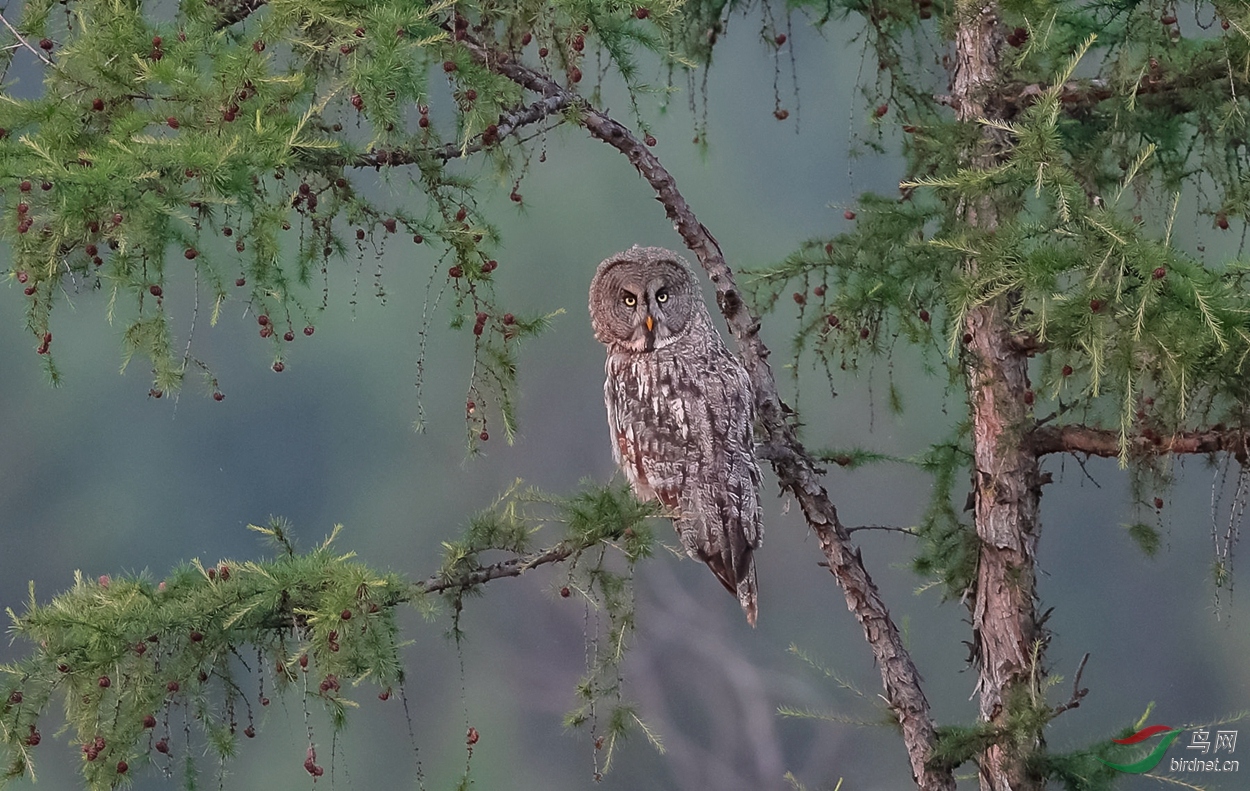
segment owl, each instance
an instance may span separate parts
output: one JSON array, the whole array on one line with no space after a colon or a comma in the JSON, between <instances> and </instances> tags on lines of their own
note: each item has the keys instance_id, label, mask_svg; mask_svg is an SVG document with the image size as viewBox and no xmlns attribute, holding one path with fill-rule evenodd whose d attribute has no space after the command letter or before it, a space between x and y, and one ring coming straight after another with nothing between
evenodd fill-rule
<instances>
[{"instance_id":1,"label":"owl","mask_svg":"<svg viewBox=\"0 0 1250 791\"><path fill-rule=\"evenodd\" d=\"M690 556L705 563L730 593L736 596L753 627L757 616L757 586L753 552L761 545L760 476L753 439L754 405L748 374L714 328L694 274L683 257L663 248L637 246L601 262L591 283L589 307L595 338L607 347L605 397L613 456L640 500L658 499L672 519L681 543Z\"/></svg>"}]
</instances>

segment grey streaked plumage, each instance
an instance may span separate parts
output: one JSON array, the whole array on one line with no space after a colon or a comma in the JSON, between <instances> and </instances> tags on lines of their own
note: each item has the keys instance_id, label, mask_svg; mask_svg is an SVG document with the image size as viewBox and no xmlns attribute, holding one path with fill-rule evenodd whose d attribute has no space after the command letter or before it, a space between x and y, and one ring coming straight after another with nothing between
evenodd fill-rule
<instances>
[{"instance_id":1,"label":"grey streaked plumage","mask_svg":"<svg viewBox=\"0 0 1250 791\"><path fill-rule=\"evenodd\" d=\"M640 499L659 499L671 514L680 540L690 556L706 563L725 587L738 598L752 626L757 614L757 587L753 553L761 544L760 477L753 441L754 407L748 375L714 328L694 276L685 260L667 249L635 247L601 262L591 283L589 308L596 339L607 345L605 396L614 457Z\"/></svg>"}]
</instances>

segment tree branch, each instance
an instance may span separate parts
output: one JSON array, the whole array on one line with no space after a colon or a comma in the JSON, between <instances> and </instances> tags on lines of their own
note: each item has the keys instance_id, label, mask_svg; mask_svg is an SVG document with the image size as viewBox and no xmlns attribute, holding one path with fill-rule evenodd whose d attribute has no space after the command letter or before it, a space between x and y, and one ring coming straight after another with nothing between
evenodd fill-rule
<instances>
[{"instance_id":1,"label":"tree branch","mask_svg":"<svg viewBox=\"0 0 1250 791\"><path fill-rule=\"evenodd\" d=\"M406 585L385 599L385 606L391 607L412 602L423 595L450 592L462 593L473 587L498 579L518 577L534 568L567 560L574 555L596 545L599 540L587 542L565 539L549 547L532 553L515 555L491 564L452 572L440 571L426 578ZM262 624L267 628L285 630L302 623L300 611L308 606L303 601L287 600Z\"/></svg>"},{"instance_id":2,"label":"tree branch","mask_svg":"<svg viewBox=\"0 0 1250 791\"><path fill-rule=\"evenodd\" d=\"M1196 110L1205 99L1204 92L1210 85L1228 83L1235 94L1244 94L1250 87L1250 83L1235 70L1231 70L1222 56L1208 58L1194 64L1193 68L1183 72L1166 72L1159 62L1152 58L1135 86L1129 86L1119 89L1121 96L1131 92L1139 101L1166 108L1179 115ZM1070 116L1084 114L1117 95L1117 90L1104 78L1071 79L1063 84L1059 98L1063 111ZM1001 96L1010 108L1020 111L1035 103L1051 86L1042 84L1018 82L1004 85Z\"/></svg>"},{"instance_id":3,"label":"tree branch","mask_svg":"<svg viewBox=\"0 0 1250 791\"><path fill-rule=\"evenodd\" d=\"M0 14L0 20L4 25L14 36L20 44L31 52L46 65L51 66L55 65L50 59L37 49L31 45L2 14Z\"/></svg>"},{"instance_id":4,"label":"tree branch","mask_svg":"<svg viewBox=\"0 0 1250 791\"><path fill-rule=\"evenodd\" d=\"M344 159L339 163L352 167L374 167L411 165L430 157L444 161L467 157L493 146L503 139L514 134L525 126L541 121L566 109L573 97L563 95L546 97L534 103L502 114L492 130L490 126L474 143L462 146L452 143L433 149L413 149L403 148L376 150L360 154L349 161Z\"/></svg>"},{"instance_id":5,"label":"tree branch","mask_svg":"<svg viewBox=\"0 0 1250 791\"><path fill-rule=\"evenodd\" d=\"M1199 454L1221 452L1230 452L1244 459L1250 446L1250 432L1237 428L1229 429L1220 424L1207 429L1179 433L1168 436L1161 436L1153 432L1129 438L1128 454L1142 456L1157 456L1167 454ZM1038 426L1031 431L1031 446L1038 456L1059 453L1083 454L1102 457L1118 457L1121 451L1119 432L1077 424L1062 426Z\"/></svg>"},{"instance_id":6,"label":"tree branch","mask_svg":"<svg viewBox=\"0 0 1250 791\"><path fill-rule=\"evenodd\" d=\"M416 583L414 587L425 593L436 593L457 589L461 590L496 579L519 576L529 570L542 565L563 561L586 547L570 541L564 541L535 554L512 557L487 566L480 567L460 576L449 577L443 574L432 575L424 581Z\"/></svg>"},{"instance_id":7,"label":"tree branch","mask_svg":"<svg viewBox=\"0 0 1250 791\"><path fill-rule=\"evenodd\" d=\"M1084 670L1090 656L1087 651L1083 656L1077 667L1073 682L1073 691L1068 701L1052 709L1050 717L1054 718L1066 711L1077 708L1090 689L1080 686Z\"/></svg>"},{"instance_id":8,"label":"tree branch","mask_svg":"<svg viewBox=\"0 0 1250 791\"><path fill-rule=\"evenodd\" d=\"M895 532L914 536L918 535L914 529L905 527L878 525L865 525L845 528L848 535L860 531L872 531Z\"/></svg>"},{"instance_id":9,"label":"tree branch","mask_svg":"<svg viewBox=\"0 0 1250 791\"><path fill-rule=\"evenodd\" d=\"M479 64L544 97L567 97L568 105L581 111L580 121L590 134L620 151L650 184L688 249L693 252L716 287L718 305L736 339L753 387L758 417L765 441L775 448L770 460L782 487L793 495L801 506L807 522L817 536L829 568L843 589L848 607L859 621L879 667L888 703L902 729L914 780L925 791L956 788L951 768L927 766L937 736L917 669L888 610L819 479L815 464L786 421L776 383L767 359L769 351L758 336L759 322L743 301L717 241L692 211L668 170L630 130L576 94L559 86L553 79L484 46L468 36L461 42Z\"/></svg>"},{"instance_id":10,"label":"tree branch","mask_svg":"<svg viewBox=\"0 0 1250 791\"><path fill-rule=\"evenodd\" d=\"M266 4L267 0L209 0L209 5L215 6L221 11L222 16L217 25L218 30L226 28L244 20L258 9Z\"/></svg>"}]
</instances>

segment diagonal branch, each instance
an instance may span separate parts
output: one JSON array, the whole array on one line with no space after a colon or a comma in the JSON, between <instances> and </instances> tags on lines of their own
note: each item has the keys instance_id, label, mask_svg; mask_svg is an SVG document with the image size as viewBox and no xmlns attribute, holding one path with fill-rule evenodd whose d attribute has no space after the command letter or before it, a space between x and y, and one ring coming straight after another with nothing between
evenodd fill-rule
<instances>
[{"instance_id":1,"label":"diagonal branch","mask_svg":"<svg viewBox=\"0 0 1250 791\"><path fill-rule=\"evenodd\" d=\"M28 40L20 34L18 30L0 12L0 20L4 25L14 36L20 44L31 52L46 65L53 66L53 62L44 54L30 44Z\"/></svg>"},{"instance_id":2,"label":"diagonal branch","mask_svg":"<svg viewBox=\"0 0 1250 791\"><path fill-rule=\"evenodd\" d=\"M1155 456L1167 454L1201 454L1221 452L1234 453L1240 459L1244 459L1250 446L1250 431L1217 425L1206 429L1177 433L1170 436L1161 436L1155 433L1129 438L1128 454L1136 456ZM1039 456L1057 453L1083 454L1102 457L1118 457L1121 451L1120 432L1077 424L1061 426L1037 426L1031 433L1032 450Z\"/></svg>"},{"instance_id":3,"label":"diagonal branch","mask_svg":"<svg viewBox=\"0 0 1250 791\"><path fill-rule=\"evenodd\" d=\"M545 75L485 47L469 37L462 42L479 64L544 97L568 97L569 106L581 111L580 121L591 135L619 150L651 185L686 246L695 254L716 288L719 307L736 339L752 383L760 426L775 455L770 459L782 487L793 495L801 506L808 524L817 536L829 567L843 590L848 605L861 625L880 670L887 702L901 726L915 782L924 791L953 790L956 786L951 768L927 766L937 735L917 670L888 610L818 477L816 465L788 424L768 360L769 351L758 335L759 321L743 301L719 245L705 226L699 221L663 165L629 129Z\"/></svg>"}]
</instances>

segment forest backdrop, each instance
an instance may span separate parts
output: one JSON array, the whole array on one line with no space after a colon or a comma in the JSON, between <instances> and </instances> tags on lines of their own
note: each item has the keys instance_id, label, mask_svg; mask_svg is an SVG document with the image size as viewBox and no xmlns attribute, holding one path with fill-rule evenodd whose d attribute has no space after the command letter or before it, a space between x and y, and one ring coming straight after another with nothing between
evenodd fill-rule
<instances>
[{"instance_id":1,"label":"forest backdrop","mask_svg":"<svg viewBox=\"0 0 1250 791\"><path fill-rule=\"evenodd\" d=\"M551 492L571 492L585 476L606 482L613 472L603 419L601 349L589 333L584 294L597 261L634 243L682 247L646 185L624 159L573 127L549 134L547 160L526 175L522 210L508 200L509 183L488 191L484 211L500 226L498 293L519 315L565 311L521 352L519 439L509 448L498 433L468 459L463 414L471 335L435 312L423 387L424 433L414 433L418 345L435 253L396 234L374 260L373 238L365 244L356 305L351 265L332 271L328 311L317 317L315 336L296 338L280 375L240 303L226 302L221 323L196 328L197 355L211 360L226 399L218 404L192 383L177 398L149 399L150 378L138 359L119 377L120 329L104 332L102 296L73 292L55 316L57 359L64 386L49 387L22 321L22 292L15 282L0 305L0 603L18 608L32 579L40 599L69 586L75 568L89 576L147 569L157 578L181 560L251 559L265 552L245 525L285 515L306 547L344 523L340 544L370 564L418 579L435 570L442 545L518 478ZM660 757L640 737L630 741L603 782L605 788L776 788L787 770L812 787L899 788L910 780L905 756L892 730L779 717L777 707L813 708L880 724L879 680L859 631L797 514L769 496L761 571L761 626L752 631L702 569L662 552L637 573L640 631L625 666L627 690L669 751ZM1130 487L1111 459L1060 468L1043 504L1040 588L1058 638L1049 653L1055 672L1070 675L1088 650L1085 705L1063 716L1049 734L1052 746L1094 742L1136 721L1153 700L1157 721L1204 722L1250 705L1249 634L1236 596L1213 607L1210 499L1219 472L1189 459L1162 512L1163 550L1148 560L1125 533ZM776 263L806 238L836 232L861 190L894 191L903 166L888 156L849 157L880 124L887 143L902 133L855 89L864 58L852 23L815 30L798 14L782 50L763 41L759 15L735 18L707 84L707 152L690 141L698 131L679 93L663 117L644 101L662 159L738 270ZM560 572L541 571L493 583L464 615L463 674L445 620L406 616L408 693L426 786L448 788L464 768L466 724L481 732L472 760L476 787L585 788L593 771L593 745L560 725L584 665L583 606L559 597ZM922 451L961 406L904 353L835 380L840 396L828 400L823 373L802 362L804 438L812 447L861 445L904 456ZM974 718L962 608L918 587L907 542L896 534L860 534L865 558L917 658L933 708L944 723ZM387 787L416 773L399 707L362 693L336 767L357 787ZM913 524L926 501L929 478L905 466L835 470L826 484L848 524ZM228 787L303 783L302 714L276 705L229 766ZM49 738L39 756L43 787L70 788L76 783L76 745ZM765 318L764 331L782 387L793 314L784 310ZM183 332L192 310L189 275L171 270L163 298ZM20 52L9 74L14 94L34 89L32 58ZM838 673L861 697L813 671L787 649L792 645ZM367 189L402 204L405 185L380 179ZM907 410L893 414L883 398L891 371ZM773 87L778 63L787 121L774 118ZM609 85L603 106L620 108L628 101ZM787 88L792 47L800 100ZM0 649L0 660L26 654L21 642ZM135 779L137 789L162 786L149 771ZM379 260L386 305L372 296ZM490 167L467 167L489 182Z\"/></svg>"}]
</instances>

